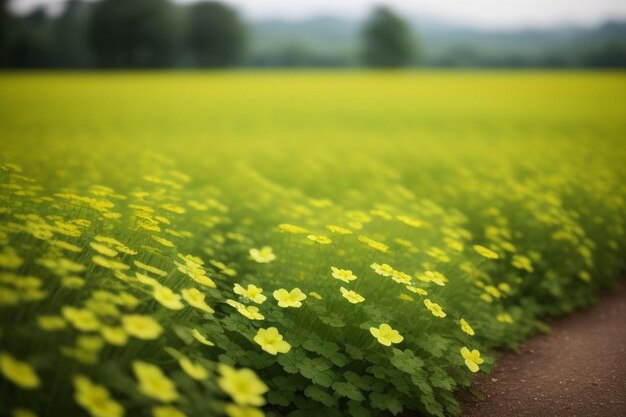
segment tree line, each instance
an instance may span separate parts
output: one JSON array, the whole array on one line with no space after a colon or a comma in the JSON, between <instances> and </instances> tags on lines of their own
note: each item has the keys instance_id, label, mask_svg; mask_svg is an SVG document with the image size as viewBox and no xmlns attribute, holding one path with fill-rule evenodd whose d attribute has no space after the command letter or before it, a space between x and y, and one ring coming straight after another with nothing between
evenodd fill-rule
<instances>
[{"instance_id":1,"label":"tree line","mask_svg":"<svg viewBox=\"0 0 626 417\"><path fill-rule=\"evenodd\" d=\"M8 10L8 0L0 0L0 68L134 68L202 67L216 68L240 65L245 55L248 35L246 26L235 9L217 1L201 1L185 5L176 5L167 0L102 0L95 2L68 0L60 15L52 17L41 7L23 16L16 16ZM363 64L380 67L395 67L408 65L415 50L409 27L402 19L386 8L377 8L363 29Z\"/></svg>"}]
</instances>

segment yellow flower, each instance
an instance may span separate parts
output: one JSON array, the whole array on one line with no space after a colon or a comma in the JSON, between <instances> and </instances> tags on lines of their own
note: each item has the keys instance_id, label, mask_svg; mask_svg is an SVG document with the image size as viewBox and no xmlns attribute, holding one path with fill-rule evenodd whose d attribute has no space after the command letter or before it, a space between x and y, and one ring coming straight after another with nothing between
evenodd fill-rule
<instances>
[{"instance_id":1,"label":"yellow flower","mask_svg":"<svg viewBox=\"0 0 626 417\"><path fill-rule=\"evenodd\" d=\"M168 273L167 272L147 264L145 264L139 261L133 261L134 264L139 268L151 273L164 277L168 275Z\"/></svg>"},{"instance_id":2,"label":"yellow flower","mask_svg":"<svg viewBox=\"0 0 626 417\"><path fill-rule=\"evenodd\" d=\"M90 242L89 246L90 245L92 249L93 249L100 254L106 256L110 257L114 257L119 253L105 245L98 243Z\"/></svg>"},{"instance_id":3,"label":"yellow flower","mask_svg":"<svg viewBox=\"0 0 626 417\"><path fill-rule=\"evenodd\" d=\"M171 402L177 400L179 397L175 384L163 373L159 367L142 361L137 360L132 363L133 372L138 381L139 387L139 391L148 397L164 402Z\"/></svg>"},{"instance_id":4,"label":"yellow flower","mask_svg":"<svg viewBox=\"0 0 626 417\"><path fill-rule=\"evenodd\" d=\"M279 333L277 328L271 327L267 329L260 328L254 338L254 341L261 346L263 350L275 356L278 353L287 353L291 349L291 345L287 342L283 340L283 336Z\"/></svg>"},{"instance_id":5,"label":"yellow flower","mask_svg":"<svg viewBox=\"0 0 626 417\"><path fill-rule=\"evenodd\" d=\"M77 309L72 307L66 306L62 308L62 314L65 319L69 322L77 329L81 331L93 331L98 330L101 325L96 315L89 310Z\"/></svg>"},{"instance_id":6,"label":"yellow flower","mask_svg":"<svg viewBox=\"0 0 626 417\"><path fill-rule=\"evenodd\" d=\"M82 375L78 375L73 378L73 383L75 391L74 397L77 404L87 410L92 417L121 417L125 414L123 407L111 397L109 391L103 386L92 382L86 377Z\"/></svg>"},{"instance_id":7,"label":"yellow flower","mask_svg":"<svg viewBox=\"0 0 626 417\"><path fill-rule=\"evenodd\" d=\"M354 291L348 290L341 286L340 290L342 294L343 297L351 303L354 304L360 303L364 301L366 299Z\"/></svg>"},{"instance_id":8,"label":"yellow flower","mask_svg":"<svg viewBox=\"0 0 626 417\"><path fill-rule=\"evenodd\" d=\"M273 261L277 258L273 252L272 248L268 246L264 246L263 248L259 249L253 248L249 250L250 255L255 262L262 263L268 263Z\"/></svg>"},{"instance_id":9,"label":"yellow flower","mask_svg":"<svg viewBox=\"0 0 626 417\"><path fill-rule=\"evenodd\" d=\"M186 374L192 378L198 380L205 380L208 376L208 372L201 364L192 362L191 360L186 357L181 357L178 362L181 367Z\"/></svg>"},{"instance_id":10,"label":"yellow flower","mask_svg":"<svg viewBox=\"0 0 626 417\"><path fill-rule=\"evenodd\" d=\"M263 290L262 288L259 288L254 285L250 284L245 288L238 284L234 284L234 292L239 295L244 297L258 304L262 303L266 300L266 296L262 294Z\"/></svg>"},{"instance_id":11,"label":"yellow flower","mask_svg":"<svg viewBox=\"0 0 626 417\"><path fill-rule=\"evenodd\" d=\"M402 342L404 339L397 330L392 329L388 324L384 323L377 328L370 326L370 332L378 341L380 343L386 346L391 346L391 344L396 344Z\"/></svg>"},{"instance_id":12,"label":"yellow flower","mask_svg":"<svg viewBox=\"0 0 626 417\"><path fill-rule=\"evenodd\" d=\"M38 416L34 411L27 409L21 408L17 408L12 410L11 417L38 417Z\"/></svg>"},{"instance_id":13,"label":"yellow flower","mask_svg":"<svg viewBox=\"0 0 626 417\"><path fill-rule=\"evenodd\" d=\"M460 320L460 324L462 331L466 333L471 336L475 335L475 331L473 329L465 319L461 318Z\"/></svg>"},{"instance_id":14,"label":"yellow flower","mask_svg":"<svg viewBox=\"0 0 626 417\"><path fill-rule=\"evenodd\" d=\"M181 291L183 299L190 305L198 309L206 312L210 314L214 313L214 311L211 307L206 304L205 299L205 295L201 292L195 288L188 288Z\"/></svg>"},{"instance_id":15,"label":"yellow flower","mask_svg":"<svg viewBox=\"0 0 626 417\"><path fill-rule=\"evenodd\" d=\"M56 331L61 330L66 328L66 323L64 319L58 316L37 316L37 322L40 328L46 331Z\"/></svg>"},{"instance_id":16,"label":"yellow flower","mask_svg":"<svg viewBox=\"0 0 626 417\"><path fill-rule=\"evenodd\" d=\"M447 280L445 276L439 272L433 271L427 271L423 274L428 280L428 282L432 282L440 286L445 286Z\"/></svg>"},{"instance_id":17,"label":"yellow flower","mask_svg":"<svg viewBox=\"0 0 626 417\"><path fill-rule=\"evenodd\" d=\"M302 306L302 301L308 297L298 288L293 288L290 292L284 289L280 289L273 292L273 296L278 302L278 306L285 308L289 307L298 308Z\"/></svg>"},{"instance_id":18,"label":"yellow flower","mask_svg":"<svg viewBox=\"0 0 626 417\"><path fill-rule=\"evenodd\" d=\"M225 411L228 417L263 417L266 415L262 411L256 408L252 407L244 407L233 404L229 404L225 407Z\"/></svg>"},{"instance_id":19,"label":"yellow flower","mask_svg":"<svg viewBox=\"0 0 626 417\"><path fill-rule=\"evenodd\" d=\"M241 314L245 317L251 320L262 320L265 318L259 311L258 307L254 306L246 306L243 304L234 300L228 299L225 301L229 305L235 308Z\"/></svg>"},{"instance_id":20,"label":"yellow flower","mask_svg":"<svg viewBox=\"0 0 626 417\"><path fill-rule=\"evenodd\" d=\"M411 283L412 279L410 275L405 273L401 271L394 270L392 274L392 278L395 282L406 285Z\"/></svg>"},{"instance_id":21,"label":"yellow flower","mask_svg":"<svg viewBox=\"0 0 626 417\"><path fill-rule=\"evenodd\" d=\"M144 340L152 340L158 338L164 330L155 319L150 316L133 314L135 315L126 315L121 318L122 326L128 335Z\"/></svg>"},{"instance_id":22,"label":"yellow flower","mask_svg":"<svg viewBox=\"0 0 626 417\"><path fill-rule=\"evenodd\" d=\"M171 247L169 248L175 247L175 244L169 240L155 235L150 236L157 242L162 245L166 247Z\"/></svg>"},{"instance_id":23,"label":"yellow flower","mask_svg":"<svg viewBox=\"0 0 626 417\"><path fill-rule=\"evenodd\" d=\"M392 275L394 271L394 270L391 266L387 264L383 264L381 265L377 263L374 263L369 266L374 270L375 273L387 277Z\"/></svg>"},{"instance_id":24,"label":"yellow flower","mask_svg":"<svg viewBox=\"0 0 626 417\"><path fill-rule=\"evenodd\" d=\"M531 273L535 270L534 269L532 265L531 259L525 256L521 255L513 255L512 265L516 268L524 270Z\"/></svg>"},{"instance_id":25,"label":"yellow flower","mask_svg":"<svg viewBox=\"0 0 626 417\"><path fill-rule=\"evenodd\" d=\"M466 366L470 369L470 371L474 373L479 370L479 365L485 361L480 357L480 352L475 349L470 352L467 347L463 347L460 351L462 356L465 361Z\"/></svg>"},{"instance_id":26,"label":"yellow flower","mask_svg":"<svg viewBox=\"0 0 626 417\"><path fill-rule=\"evenodd\" d=\"M513 323L513 319L511 315L507 313L501 313L496 316L497 321L504 323L509 323L509 324Z\"/></svg>"},{"instance_id":27,"label":"yellow flower","mask_svg":"<svg viewBox=\"0 0 626 417\"><path fill-rule=\"evenodd\" d=\"M429 299L425 299L424 302L425 305L435 317L443 318L446 317L446 313L445 313L440 305L436 303L434 303Z\"/></svg>"},{"instance_id":28,"label":"yellow flower","mask_svg":"<svg viewBox=\"0 0 626 417\"><path fill-rule=\"evenodd\" d=\"M331 267L332 275L335 279L337 279L346 283L348 283L357 279L357 276L353 274L351 270L341 269L335 267Z\"/></svg>"},{"instance_id":29,"label":"yellow flower","mask_svg":"<svg viewBox=\"0 0 626 417\"><path fill-rule=\"evenodd\" d=\"M283 232L285 232L297 234L303 234L308 232L308 230L304 228L297 226L289 224L281 224L277 227Z\"/></svg>"},{"instance_id":30,"label":"yellow flower","mask_svg":"<svg viewBox=\"0 0 626 417\"><path fill-rule=\"evenodd\" d=\"M411 296L407 294L401 293L398 297L398 299L409 302L413 302L414 300Z\"/></svg>"},{"instance_id":31,"label":"yellow flower","mask_svg":"<svg viewBox=\"0 0 626 417\"><path fill-rule=\"evenodd\" d=\"M153 417L187 417L184 413L177 409L173 407L169 406L158 406L152 408L152 413Z\"/></svg>"},{"instance_id":32,"label":"yellow flower","mask_svg":"<svg viewBox=\"0 0 626 417\"><path fill-rule=\"evenodd\" d=\"M268 387L264 384L252 370L246 368L237 370L225 364L221 364L217 366L221 376L218 380L219 387L232 398L235 403L242 406L248 405L257 406L261 406L265 404L264 394L268 391Z\"/></svg>"},{"instance_id":33,"label":"yellow flower","mask_svg":"<svg viewBox=\"0 0 626 417\"><path fill-rule=\"evenodd\" d=\"M110 269L116 271L121 271L130 269L130 267L126 264L109 259L99 255L95 255L97 256L92 257L92 261L96 264L104 268Z\"/></svg>"},{"instance_id":34,"label":"yellow flower","mask_svg":"<svg viewBox=\"0 0 626 417\"><path fill-rule=\"evenodd\" d=\"M120 327L103 326L100 330L100 333L105 341L111 345L120 346L126 345L128 338L128 336L124 329Z\"/></svg>"},{"instance_id":35,"label":"yellow flower","mask_svg":"<svg viewBox=\"0 0 626 417\"><path fill-rule=\"evenodd\" d=\"M35 369L28 363L16 359L6 352L0 352L0 373L6 378L22 389L37 389L40 385L40 380L36 373Z\"/></svg>"},{"instance_id":36,"label":"yellow flower","mask_svg":"<svg viewBox=\"0 0 626 417\"><path fill-rule=\"evenodd\" d=\"M160 285L153 287L153 296L160 304L169 309L174 310L179 310L185 307L181 300L181 296L172 291L170 288Z\"/></svg>"},{"instance_id":37,"label":"yellow flower","mask_svg":"<svg viewBox=\"0 0 626 417\"><path fill-rule=\"evenodd\" d=\"M407 290L408 290L414 293L422 296L426 296L428 294L427 291L421 288L408 285L407 287L406 285Z\"/></svg>"},{"instance_id":38,"label":"yellow flower","mask_svg":"<svg viewBox=\"0 0 626 417\"><path fill-rule=\"evenodd\" d=\"M473 248L477 253L486 258L491 259L498 259L499 255L495 252L481 245L474 245Z\"/></svg>"},{"instance_id":39,"label":"yellow flower","mask_svg":"<svg viewBox=\"0 0 626 417\"><path fill-rule=\"evenodd\" d=\"M326 228L333 233L342 234L352 234L353 232L348 229L335 225L327 225Z\"/></svg>"},{"instance_id":40,"label":"yellow flower","mask_svg":"<svg viewBox=\"0 0 626 417\"><path fill-rule=\"evenodd\" d=\"M310 291L309 294L312 297L318 300L322 300L323 298L320 294L314 291Z\"/></svg>"},{"instance_id":41,"label":"yellow flower","mask_svg":"<svg viewBox=\"0 0 626 417\"><path fill-rule=\"evenodd\" d=\"M320 244L328 244L333 243L331 239L324 235L319 235L311 234L307 236L308 239Z\"/></svg>"},{"instance_id":42,"label":"yellow flower","mask_svg":"<svg viewBox=\"0 0 626 417\"><path fill-rule=\"evenodd\" d=\"M215 344L214 343L210 341L196 329L195 328L192 330L192 334L195 339L201 343L207 346L215 346Z\"/></svg>"}]
</instances>

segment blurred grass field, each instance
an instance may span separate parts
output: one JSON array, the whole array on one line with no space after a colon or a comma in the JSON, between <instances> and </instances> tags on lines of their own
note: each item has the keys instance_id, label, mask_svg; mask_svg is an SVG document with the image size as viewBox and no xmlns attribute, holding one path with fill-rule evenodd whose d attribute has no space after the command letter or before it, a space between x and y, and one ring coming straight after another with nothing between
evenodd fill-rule
<instances>
[{"instance_id":1,"label":"blurred grass field","mask_svg":"<svg viewBox=\"0 0 626 417\"><path fill-rule=\"evenodd\" d=\"M45 415L136 416L259 416L341 416L383 416L411 409L438 416L459 413L454 391L470 384L472 371L489 371L493 347L512 347L544 326L538 320L588 305L600 289L612 287L624 267L626 204L626 75L618 72L273 72L67 73L5 74L0 75L0 255L1 373L0 414L29 410ZM289 347L267 335L259 338L259 328L276 328ZM148 336L131 325L138 315L151 322ZM305 297L282 294L298 287ZM255 374L237 374L232 369L251 368ZM250 284L264 289L260 298ZM386 333L385 323L400 333Z\"/></svg>"}]
</instances>

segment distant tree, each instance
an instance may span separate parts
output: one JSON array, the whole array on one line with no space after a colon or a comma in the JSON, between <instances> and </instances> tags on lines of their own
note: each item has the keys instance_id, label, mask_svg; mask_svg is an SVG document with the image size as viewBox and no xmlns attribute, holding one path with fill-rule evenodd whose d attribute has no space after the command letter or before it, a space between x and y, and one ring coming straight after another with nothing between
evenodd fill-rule
<instances>
[{"instance_id":1,"label":"distant tree","mask_svg":"<svg viewBox=\"0 0 626 417\"><path fill-rule=\"evenodd\" d=\"M195 3L189 6L187 43L194 58L195 64L202 67L222 67L231 66L239 63L243 57L245 42L245 27L235 10L221 3L212 1Z\"/></svg>"},{"instance_id":2,"label":"distant tree","mask_svg":"<svg viewBox=\"0 0 626 417\"><path fill-rule=\"evenodd\" d=\"M54 25L54 61L56 66L66 68L85 67L91 64L91 53L87 41L90 6L81 0L67 0L64 11L57 19Z\"/></svg>"},{"instance_id":3,"label":"distant tree","mask_svg":"<svg viewBox=\"0 0 626 417\"><path fill-rule=\"evenodd\" d=\"M168 0L103 0L95 4L89 29L89 40L99 66L106 67L162 67L174 65L182 31L177 10Z\"/></svg>"},{"instance_id":4,"label":"distant tree","mask_svg":"<svg viewBox=\"0 0 626 417\"><path fill-rule=\"evenodd\" d=\"M6 48L6 59L9 66L19 68L39 68L52 66L51 23L43 7L38 7L33 10L24 17L18 18L9 16L8 25L10 42Z\"/></svg>"},{"instance_id":5,"label":"distant tree","mask_svg":"<svg viewBox=\"0 0 626 417\"><path fill-rule=\"evenodd\" d=\"M414 48L411 31L407 23L400 17L395 14L389 9L385 7L377 7L365 25L363 32L363 40L364 44L363 53L363 59L366 66L385 68L403 67L409 65L413 57L414 52Z\"/></svg>"}]
</instances>

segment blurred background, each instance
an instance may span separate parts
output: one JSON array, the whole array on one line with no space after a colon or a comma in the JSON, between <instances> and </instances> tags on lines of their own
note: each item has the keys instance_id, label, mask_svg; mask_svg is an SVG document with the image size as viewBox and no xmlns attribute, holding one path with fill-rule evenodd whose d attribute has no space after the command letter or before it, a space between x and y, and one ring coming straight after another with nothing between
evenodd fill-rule
<instances>
[{"instance_id":1,"label":"blurred background","mask_svg":"<svg viewBox=\"0 0 626 417\"><path fill-rule=\"evenodd\" d=\"M626 0L568 1L511 0L493 1L430 0L373 2L366 0L339 1L317 0L280 1L258 0L202 1L133 0L0 0L0 68L159 68L284 67L323 68L387 67L564 68L626 68Z\"/></svg>"}]
</instances>

